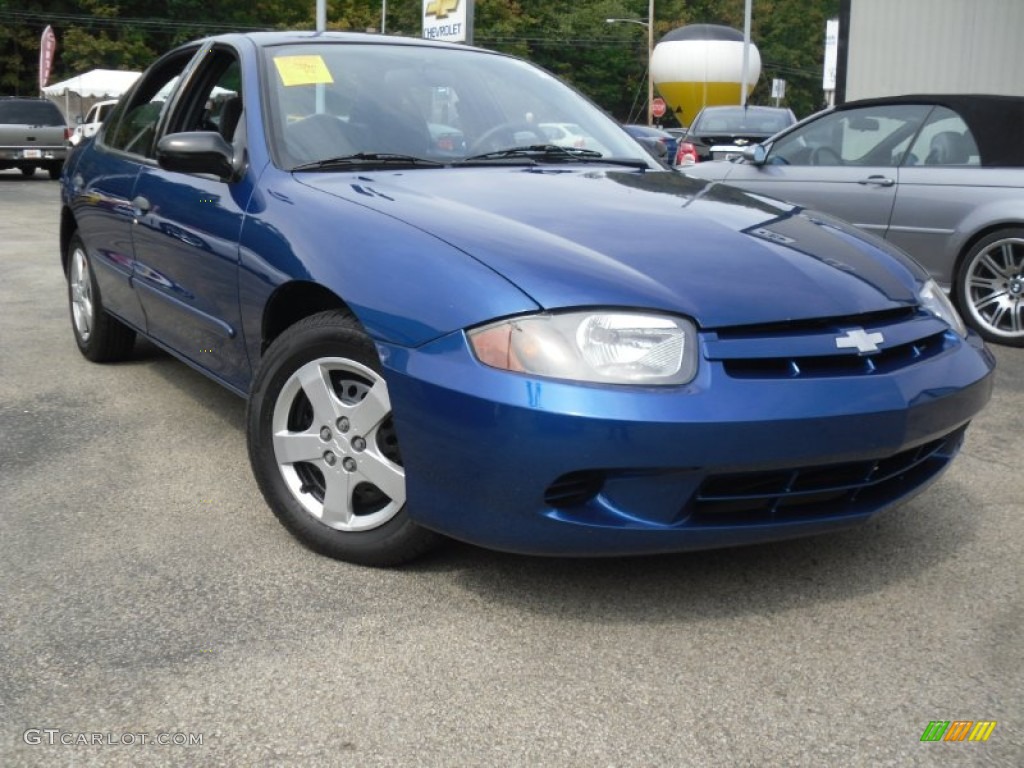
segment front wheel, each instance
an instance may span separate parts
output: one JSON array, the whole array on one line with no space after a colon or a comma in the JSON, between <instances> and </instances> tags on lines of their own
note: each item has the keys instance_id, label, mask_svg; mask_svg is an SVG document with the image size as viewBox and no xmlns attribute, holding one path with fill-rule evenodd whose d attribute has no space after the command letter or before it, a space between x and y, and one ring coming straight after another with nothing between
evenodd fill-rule
<instances>
[{"instance_id":1,"label":"front wheel","mask_svg":"<svg viewBox=\"0 0 1024 768\"><path fill-rule=\"evenodd\" d=\"M30 178L35 175L36 169L34 166L20 166L20 171L23 176L27 178Z\"/></svg>"},{"instance_id":2,"label":"front wheel","mask_svg":"<svg viewBox=\"0 0 1024 768\"><path fill-rule=\"evenodd\" d=\"M1003 229L986 236L976 243L964 259L958 272L955 290L955 298L966 322L979 332L987 341L1018 347L1024 346L1024 229Z\"/></svg>"},{"instance_id":3,"label":"front wheel","mask_svg":"<svg viewBox=\"0 0 1024 768\"><path fill-rule=\"evenodd\" d=\"M388 390L373 343L351 316L332 310L303 319L285 331L269 347L258 372L248 406L247 432L250 461L263 497L285 527L315 552L362 565L393 565L414 559L438 542L439 536L415 524L406 514L405 473L392 414Z\"/></svg>"}]
</instances>

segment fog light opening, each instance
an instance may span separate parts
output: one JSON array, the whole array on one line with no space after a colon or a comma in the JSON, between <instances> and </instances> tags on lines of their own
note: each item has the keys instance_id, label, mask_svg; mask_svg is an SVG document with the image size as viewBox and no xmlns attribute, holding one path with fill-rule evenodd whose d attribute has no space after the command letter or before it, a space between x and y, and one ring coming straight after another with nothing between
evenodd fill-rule
<instances>
[{"instance_id":1,"label":"fog light opening","mask_svg":"<svg viewBox=\"0 0 1024 768\"><path fill-rule=\"evenodd\" d=\"M582 505L590 501L600 493L604 485L605 479L604 473L596 470L574 471L563 475L558 478L546 489L544 497L546 504L557 509L564 509Z\"/></svg>"}]
</instances>

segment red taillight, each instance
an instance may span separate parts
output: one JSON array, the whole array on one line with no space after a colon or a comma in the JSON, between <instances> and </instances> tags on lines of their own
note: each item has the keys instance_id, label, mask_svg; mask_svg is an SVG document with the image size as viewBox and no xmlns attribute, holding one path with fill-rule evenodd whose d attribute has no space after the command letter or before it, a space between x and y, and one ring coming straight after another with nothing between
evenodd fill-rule
<instances>
[{"instance_id":1,"label":"red taillight","mask_svg":"<svg viewBox=\"0 0 1024 768\"><path fill-rule=\"evenodd\" d=\"M69 127L65 127L64 132L64 137L65 141L69 140L73 133L73 129Z\"/></svg>"},{"instance_id":2,"label":"red taillight","mask_svg":"<svg viewBox=\"0 0 1024 768\"><path fill-rule=\"evenodd\" d=\"M693 165L700 161L696 150L693 144L688 142L680 142L677 149L675 165Z\"/></svg>"}]
</instances>

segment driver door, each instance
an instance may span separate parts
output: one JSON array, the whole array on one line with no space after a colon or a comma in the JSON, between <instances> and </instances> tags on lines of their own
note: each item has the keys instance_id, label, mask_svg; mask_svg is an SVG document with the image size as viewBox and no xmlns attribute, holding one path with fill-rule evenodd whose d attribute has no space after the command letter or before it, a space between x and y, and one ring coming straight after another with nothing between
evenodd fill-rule
<instances>
[{"instance_id":1,"label":"driver door","mask_svg":"<svg viewBox=\"0 0 1024 768\"><path fill-rule=\"evenodd\" d=\"M832 112L801 126L776 140L770 147L765 165L737 164L729 172L726 181L751 191L775 197L835 215L883 238L888 230L899 181L899 164L930 109L927 105L879 105Z\"/></svg>"}]
</instances>

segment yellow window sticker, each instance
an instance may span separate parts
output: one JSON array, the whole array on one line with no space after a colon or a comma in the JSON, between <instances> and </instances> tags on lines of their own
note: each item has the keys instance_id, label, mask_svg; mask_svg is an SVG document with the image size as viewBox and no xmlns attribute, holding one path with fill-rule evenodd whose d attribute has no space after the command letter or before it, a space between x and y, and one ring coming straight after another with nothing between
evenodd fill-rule
<instances>
[{"instance_id":1,"label":"yellow window sticker","mask_svg":"<svg viewBox=\"0 0 1024 768\"><path fill-rule=\"evenodd\" d=\"M325 63L320 55L293 55L275 57L274 62L284 86L292 86L316 84L330 84L334 82L332 77Z\"/></svg>"}]
</instances>

